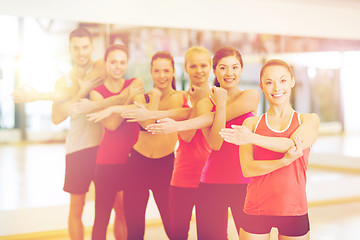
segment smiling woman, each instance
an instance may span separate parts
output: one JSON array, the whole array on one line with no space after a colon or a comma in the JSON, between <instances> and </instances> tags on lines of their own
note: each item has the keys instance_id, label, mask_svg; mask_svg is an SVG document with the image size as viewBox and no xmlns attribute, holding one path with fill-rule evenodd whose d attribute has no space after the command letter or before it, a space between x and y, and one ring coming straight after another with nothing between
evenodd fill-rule
<instances>
[{"instance_id":1,"label":"smiling woman","mask_svg":"<svg viewBox=\"0 0 360 240\"><path fill-rule=\"evenodd\" d=\"M154 196L167 235L170 239L169 193L170 181L173 169L174 157L174 151L177 140L177 134L175 133L164 135L154 135L143 129L139 134L139 138L130 153L128 161L128 180L129 184L128 188L124 193L124 204L128 230L128 239L143 239L145 231L145 213L149 196L150 189ZM143 105L149 110L168 110L174 108L182 108L186 103L186 99L183 91L175 91L175 75L174 61L172 55L168 52L162 51L154 54L151 61L151 74L154 85L154 88L148 92L135 97L135 101ZM140 126L144 129L148 123L154 123L154 119L149 121L139 122Z\"/></svg>"},{"instance_id":2,"label":"smiling woman","mask_svg":"<svg viewBox=\"0 0 360 240\"><path fill-rule=\"evenodd\" d=\"M244 206L244 224L240 232L240 239L246 240L257 239L266 240L270 238L270 232L273 227L277 228L279 232L279 239L309 239L309 223L306 190L306 173L310 148L314 143L317 136L320 119L315 113L301 113L294 111L290 104L291 89L295 86L295 79L288 64L282 60L272 59L264 64L260 73L260 86L270 105L266 113L260 116L256 116L245 120L243 125L221 130L221 135L226 141L240 146L240 161L243 174L251 179L249 183Z\"/></svg>"},{"instance_id":3,"label":"smiling woman","mask_svg":"<svg viewBox=\"0 0 360 240\"><path fill-rule=\"evenodd\" d=\"M359 81L355 78L359 53L350 54L343 51L360 50L358 33L345 26L353 26L359 18L359 4L354 0L342 1L328 0L332 2L326 5L325 1L288 1L270 0L265 2L258 0L250 2L227 0L223 3L231 3L234 12L238 9L247 9L242 16L221 10L230 10L225 4L217 4L217 25L209 24L209 13L213 11L211 1L204 5L201 1L192 3L193 8L187 8L188 4L171 2L136 0L122 7L124 14L118 15L117 9L122 4L113 0L107 0L113 8L105 10L106 14L93 14L106 6L98 0L88 2L90 8L84 9L81 2L65 0L54 4L44 0L37 0L38 8L26 0L4 1L0 10L2 14L13 14L0 17L0 28L5 32L0 41L0 141L6 144L22 140L35 141L58 141L63 144L69 125L69 120L55 126L51 121L51 103L14 104L8 94L22 82L29 85L26 92L39 98L41 91L52 93L56 80L72 68L72 64L85 65L88 48L72 48L74 62L69 54L68 41L68 33L78 27L88 27L94 38L94 46L93 59L103 58L107 46L116 43L126 44L129 48L130 58L125 79L134 76L142 76L145 81L146 90L152 89L153 83L150 68L150 59L156 51L167 50L174 55L177 84L177 89L186 89L190 84L189 93L197 88L188 81L203 81L207 78L206 74L191 73L192 69L198 67L198 72L207 65L187 66L187 72L183 70L185 50L195 45L206 46L212 55L226 44L240 50L244 57L245 67L241 72L240 89L260 89L258 83L258 74L264 59L270 59L271 54L292 52L292 62L286 59L298 80L292 95L292 105L304 112L316 111L323 122L336 123L337 132L358 132L360 128L357 110L358 96L356 92ZM279 22L268 25L268 21L248 21L257 16L259 2L268 11L259 17L267 20L271 13L273 20ZM251 102L247 101L234 101L234 107L227 105L227 116L242 110L241 102ZM7 176L18 176L21 180L24 176L22 169L19 173L9 172L2 181L3 186L9 182ZM21 227L13 226L15 234L17 229L21 232L41 231L42 228ZM147 6L154 6L160 2L167 11L145 11ZM40 188L44 172L39 172L31 175L33 181L37 181ZM273 101L281 102L283 98L282 91L272 92ZM66 229L67 216L63 216L62 225L53 224L52 229ZM225 87L231 85L235 79L231 76L220 79ZM312 69L316 68L316 75L303 76L309 66ZM231 64L225 63L223 71L236 71ZM284 16L279 11L293 16L284 24ZM122 73L114 67L113 76L117 79ZM299 52L318 52L311 55L304 54L301 62ZM160 77L157 83L159 87L168 84ZM335 57L317 51L334 51ZM157 97L155 91L149 91L149 99ZM262 104L267 101L260 101L258 114L263 113ZM15 181L15 190L29 182L19 184ZM337 65L321 66L329 61ZM304 25L303 11L308 14ZM47 220L52 216L59 216L56 214L47 214ZM151 13L153 17L137 17L140 15L147 16ZM320 12L323 21L317 21ZM11 196L7 191L1 197ZM58 202L49 198L49 204ZM190 58L189 62L193 63L199 61ZM49 197L43 190L41 196ZM57 183L53 187L61 191ZM327 60L315 57L322 55ZM213 112L209 122L213 123ZM251 24L237 24L245 21ZM7 162L7 157L3 157L3 161ZM64 215L69 213L66 207ZM134 9L139 14L133 15ZM312 29L306 28L311 23ZM194 21L201 18L205 21ZM172 17L164 16L170 13ZM44 169L44 164L38 169ZM36 206L42 203L42 198ZM171 69L170 63L166 68ZM145 97L141 94L142 102ZM337 32L333 31L335 25ZM33 160L38 158L34 155Z\"/></svg>"}]
</instances>

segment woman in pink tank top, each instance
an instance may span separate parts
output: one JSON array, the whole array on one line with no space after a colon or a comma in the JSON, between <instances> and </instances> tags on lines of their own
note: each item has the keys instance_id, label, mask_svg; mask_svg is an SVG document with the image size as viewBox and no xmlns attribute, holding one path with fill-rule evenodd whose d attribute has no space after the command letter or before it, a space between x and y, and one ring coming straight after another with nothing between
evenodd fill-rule
<instances>
[{"instance_id":1,"label":"woman in pink tank top","mask_svg":"<svg viewBox=\"0 0 360 240\"><path fill-rule=\"evenodd\" d=\"M178 132L178 146L174 163L174 167L170 183L169 198L171 235L170 240L187 240L193 208L197 205L198 199L198 187L202 170L211 151L202 133L201 129L196 129L192 130ZM144 108L128 111L121 115L127 118L138 121L152 119L158 119L168 117L180 120L191 119L197 116L197 105L198 101L209 96L210 89L208 80L211 68L211 56L209 51L203 47L196 46L188 49L185 54L185 60L184 67L190 81L189 88L185 93L186 106L183 108L159 111L149 111Z\"/></svg>"},{"instance_id":2,"label":"woman in pink tank top","mask_svg":"<svg viewBox=\"0 0 360 240\"><path fill-rule=\"evenodd\" d=\"M126 229L125 216L123 206L123 191L126 185L125 173L127 172L126 167L126 162L130 151L138 138L139 126L135 123L129 123L118 118L109 117L100 121L105 129L105 133L100 144L97 154L95 174L94 180L95 186L95 217L92 235L92 240L105 240L109 221L112 209L114 208L115 212L114 232L117 238L126 239ZM106 51L104 58L106 65L107 77L103 85L97 87L90 92L90 99L94 101L100 102L128 91L126 102L124 104L132 103L134 97L136 92L130 90L130 84L136 80L135 78L127 79L123 79L127 66L128 54L126 46L120 45L111 45Z\"/></svg>"},{"instance_id":3,"label":"woman in pink tank top","mask_svg":"<svg viewBox=\"0 0 360 240\"><path fill-rule=\"evenodd\" d=\"M199 201L197 207L197 225L198 239L204 239L208 240L212 239L220 240L227 239L228 210L230 207L238 232L243 223L243 205L245 198L247 184L249 179L244 177L241 171L237 146L224 142L219 133L220 129L233 124L241 125L244 120L256 113L259 99L259 93L255 90L240 90L238 85L243 67L243 62L240 53L235 49L230 47L226 47L218 50L214 56L213 61L213 70L216 77L215 82L210 98L205 98L199 101L197 106L198 110L198 117L184 121L179 122L168 119L162 120L157 124L148 126L149 130L155 133L167 133L173 131L182 131L192 129L202 129L207 142L212 149L201 175L199 187Z\"/></svg>"},{"instance_id":4,"label":"woman in pink tank top","mask_svg":"<svg viewBox=\"0 0 360 240\"><path fill-rule=\"evenodd\" d=\"M319 117L315 113L306 114L295 112L290 103L291 90L295 85L295 79L288 64L281 60L273 59L264 64L260 73L260 88L271 105L265 114L244 120L243 126L235 126L221 130L221 135L226 141L240 146L240 160L243 173L246 177L251 177L244 206L245 216L245 224L240 232L240 240L270 239L270 228L275 227L279 232L279 239L309 239L309 225L306 192L306 173L310 146L314 143L317 136L319 122Z\"/></svg>"}]
</instances>

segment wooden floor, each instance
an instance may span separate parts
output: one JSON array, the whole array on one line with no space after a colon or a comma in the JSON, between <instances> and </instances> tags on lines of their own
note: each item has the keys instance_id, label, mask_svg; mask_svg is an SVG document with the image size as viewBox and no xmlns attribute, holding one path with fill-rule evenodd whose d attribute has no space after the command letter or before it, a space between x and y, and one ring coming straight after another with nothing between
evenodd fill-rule
<instances>
[{"instance_id":1,"label":"wooden floor","mask_svg":"<svg viewBox=\"0 0 360 240\"><path fill-rule=\"evenodd\" d=\"M62 191L65 164L64 157L64 144L37 144L24 143L20 144L0 144L0 240L9 239L36 240L63 240L68 239L66 232L66 221L68 210L69 196ZM358 231L360 224L360 136L325 136L318 139L311 152L308 174L308 190L309 211L311 226L311 239L318 240L353 240L360 239ZM147 211L147 225L145 239L161 240L166 238L163 228L159 221L159 215L152 199L150 200ZM87 200L83 219L86 227L86 240L90 238L91 227L93 219L93 187L91 187ZM232 220L230 220L228 229L229 239L237 239L237 234ZM196 239L196 224L192 220L189 239ZM108 240L114 239L110 229L108 233Z\"/></svg>"}]
</instances>

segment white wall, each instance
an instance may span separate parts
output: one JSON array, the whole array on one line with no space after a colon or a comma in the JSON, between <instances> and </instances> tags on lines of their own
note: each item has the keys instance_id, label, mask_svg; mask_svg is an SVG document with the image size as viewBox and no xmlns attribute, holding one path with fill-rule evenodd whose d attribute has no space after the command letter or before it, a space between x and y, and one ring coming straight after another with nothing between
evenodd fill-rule
<instances>
[{"instance_id":1,"label":"white wall","mask_svg":"<svg viewBox=\"0 0 360 240\"><path fill-rule=\"evenodd\" d=\"M347 52L343 54L343 64L341 74L341 83L343 99L344 117L345 132L349 134L360 134L360 116L359 111L360 99L359 95L360 83L359 69L360 57L360 52Z\"/></svg>"},{"instance_id":2,"label":"white wall","mask_svg":"<svg viewBox=\"0 0 360 240\"><path fill-rule=\"evenodd\" d=\"M71 20L129 25L154 26L233 31L320 37L354 39L360 39L360 29L356 26L360 26L360 2L352 0L258 0L150 0L33 0L0 0L0 14L7 14L21 16L31 16Z\"/></svg>"}]
</instances>

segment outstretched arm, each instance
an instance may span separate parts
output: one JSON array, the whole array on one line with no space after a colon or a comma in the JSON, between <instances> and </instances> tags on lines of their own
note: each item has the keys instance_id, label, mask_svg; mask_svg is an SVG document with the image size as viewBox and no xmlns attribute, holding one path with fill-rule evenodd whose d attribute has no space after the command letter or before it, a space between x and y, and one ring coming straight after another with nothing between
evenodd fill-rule
<instances>
[{"instance_id":1,"label":"outstretched arm","mask_svg":"<svg viewBox=\"0 0 360 240\"><path fill-rule=\"evenodd\" d=\"M149 124L146 128L148 131L154 134L168 134L181 131L185 131L189 130L200 129L208 127L210 127L213 121L214 115L214 113L208 113L210 114L205 114L192 119L190 119L182 121L176 121L172 119L168 118L158 120L153 124Z\"/></svg>"},{"instance_id":2,"label":"outstretched arm","mask_svg":"<svg viewBox=\"0 0 360 240\"><path fill-rule=\"evenodd\" d=\"M176 132L207 128L211 126L214 120L215 112L209 112L205 114L200 113L197 117L182 121L175 121L171 119L167 118L158 120L156 124L151 124L147 126L148 131L152 132L154 134L166 134ZM259 100L259 94L257 90L246 90L234 101L226 105L226 121L229 121L239 116L249 112L253 112L255 116ZM201 99L199 102L204 101L208 100Z\"/></svg>"},{"instance_id":3,"label":"outstretched arm","mask_svg":"<svg viewBox=\"0 0 360 240\"><path fill-rule=\"evenodd\" d=\"M57 102L64 102L69 100L73 97L73 93L68 91L65 89L55 89L55 91L49 92L40 92L36 90L32 87L28 85L23 85L15 90L11 95L16 103L24 103L43 100L47 100ZM82 78L82 81L88 81L93 82L94 86L102 84L106 76L105 68L105 64L103 59L99 59L99 60L95 62L92 69L89 73L84 76L82 71L73 70L70 77L78 80Z\"/></svg>"},{"instance_id":4,"label":"outstretched arm","mask_svg":"<svg viewBox=\"0 0 360 240\"><path fill-rule=\"evenodd\" d=\"M52 107L52 121L54 124L58 124L65 120L71 113L71 108L72 104L87 96L91 90L92 89L98 85L98 81L96 80L83 82L81 86L76 90L75 89L74 91L75 87L70 88L66 87L66 82L65 78L60 78L57 83L55 87L55 93L60 93L67 92L73 95L72 96L71 98L65 101L54 101Z\"/></svg>"},{"instance_id":5,"label":"outstretched arm","mask_svg":"<svg viewBox=\"0 0 360 240\"><path fill-rule=\"evenodd\" d=\"M100 121L104 127L112 131L116 129L124 120L121 116L120 114L115 114L116 111L113 110L120 110L114 106L113 108L109 108L105 109L98 113L95 113L95 115L91 115L87 118L93 119L97 118L97 122ZM90 99L93 101L103 101L104 99L102 95L96 91L91 91L90 95ZM131 108L131 105L125 105L124 108ZM125 104L130 103L129 100L125 102Z\"/></svg>"},{"instance_id":6,"label":"outstretched arm","mask_svg":"<svg viewBox=\"0 0 360 240\"><path fill-rule=\"evenodd\" d=\"M301 124L295 131L290 138L278 137L272 137L264 136L257 134L253 133L254 129L249 130L249 126L254 127L257 121L258 121L258 117L253 118L249 118L245 120L243 126L238 126L234 125L232 128L222 129L220 133L221 137L223 137L225 141L238 145L252 144L277 152L283 153L288 151L295 143L291 139L297 138L302 139L304 148L310 147L315 141L317 137L318 129L320 121L318 116L312 113L310 114L301 114Z\"/></svg>"},{"instance_id":7,"label":"outstretched arm","mask_svg":"<svg viewBox=\"0 0 360 240\"><path fill-rule=\"evenodd\" d=\"M119 119L114 121L118 122L116 124L112 124L112 127L108 125L108 128L112 130L116 129L122 122L123 121L121 117L120 116L123 112L128 111L132 109L137 108L137 106L133 104L129 104L131 105L119 105L111 106L109 107L94 113L91 113L87 114L87 120L97 122L99 122L110 117L114 119Z\"/></svg>"},{"instance_id":8,"label":"outstretched arm","mask_svg":"<svg viewBox=\"0 0 360 240\"><path fill-rule=\"evenodd\" d=\"M264 175L286 166L287 166L297 159L303 155L303 144L301 140L297 138L294 138L294 144L285 154L283 158L275 160L270 161L265 159L263 160L254 160L253 155L253 144L241 145L239 148L239 153L241 166L244 177L252 177Z\"/></svg>"},{"instance_id":9,"label":"outstretched arm","mask_svg":"<svg viewBox=\"0 0 360 240\"><path fill-rule=\"evenodd\" d=\"M166 110L153 110L151 111L144 107L139 107L143 105L138 104L139 108L123 112L122 115L123 118L127 119L128 122L138 122L150 120L156 120L166 118L171 118L175 120L183 120L188 118L190 114L191 110L192 109L186 108L178 108ZM137 102L133 103L137 105Z\"/></svg>"},{"instance_id":10,"label":"outstretched arm","mask_svg":"<svg viewBox=\"0 0 360 240\"><path fill-rule=\"evenodd\" d=\"M58 101L65 101L72 97L71 96L71 95L64 91L62 92L40 92L28 85L23 85L23 86L15 90L11 95L12 96L15 103L25 103L37 101L41 100Z\"/></svg>"},{"instance_id":11,"label":"outstretched arm","mask_svg":"<svg viewBox=\"0 0 360 240\"><path fill-rule=\"evenodd\" d=\"M127 103L125 102L132 102L135 95L140 94L142 94L144 90L144 86L143 82L141 78L137 78L133 80L133 81L128 87L119 94L110 97L102 100L100 101L93 101L86 99L82 99L78 102L74 103L72 106L72 110L77 113L87 113L96 112L105 108L115 105L122 105Z\"/></svg>"}]
</instances>

